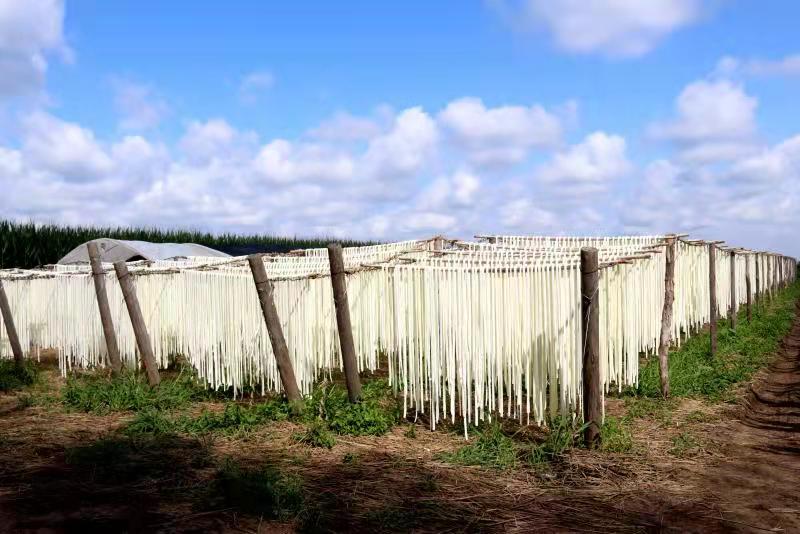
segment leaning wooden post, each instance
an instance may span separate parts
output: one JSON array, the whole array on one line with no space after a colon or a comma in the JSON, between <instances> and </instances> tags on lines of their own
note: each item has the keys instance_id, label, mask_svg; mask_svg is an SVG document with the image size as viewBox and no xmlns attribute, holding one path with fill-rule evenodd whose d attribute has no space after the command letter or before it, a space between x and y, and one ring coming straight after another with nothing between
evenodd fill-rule
<instances>
[{"instance_id":1,"label":"leaning wooden post","mask_svg":"<svg viewBox=\"0 0 800 534\"><path fill-rule=\"evenodd\" d=\"M160 382L160 378L158 369L150 339L138 300L131 276L124 261L120 261L113 264L121 287L123 295L137 342L137 346L147 375L150 386L157 386Z\"/></svg>"},{"instance_id":2,"label":"leaning wooden post","mask_svg":"<svg viewBox=\"0 0 800 534\"><path fill-rule=\"evenodd\" d=\"M600 379L598 286L599 276L598 250L594 248L581 248L581 282L583 369L582 373L583 385L583 410L584 422L587 426L584 432L584 440L587 447L592 448L599 445L603 406L603 399Z\"/></svg>"},{"instance_id":3,"label":"leaning wooden post","mask_svg":"<svg viewBox=\"0 0 800 534\"><path fill-rule=\"evenodd\" d=\"M96 242L91 241L87 243L87 248L90 261L98 306L112 374L118 374L121 370L121 360L106 290L106 274L102 267L99 249Z\"/></svg>"},{"instance_id":4,"label":"leaning wooden post","mask_svg":"<svg viewBox=\"0 0 800 534\"><path fill-rule=\"evenodd\" d=\"M752 308L751 310L752 303L751 280L751 274L750 261L752 254L746 254L745 257L745 275L746 297L746 313L748 324L752 322Z\"/></svg>"},{"instance_id":5,"label":"leaning wooden post","mask_svg":"<svg viewBox=\"0 0 800 534\"><path fill-rule=\"evenodd\" d=\"M675 238L670 236L667 240L667 245L665 253L665 288L659 347L658 351L660 368L661 390L663 398L668 398L670 394L668 356L671 337L674 296L675 250Z\"/></svg>"},{"instance_id":6,"label":"leaning wooden post","mask_svg":"<svg viewBox=\"0 0 800 534\"><path fill-rule=\"evenodd\" d=\"M0 312L1 312L11 347L14 359L16 365L21 365L23 361L23 353L11 312L9 302L1 279L0 281Z\"/></svg>"},{"instance_id":7,"label":"leaning wooden post","mask_svg":"<svg viewBox=\"0 0 800 534\"><path fill-rule=\"evenodd\" d=\"M737 323L737 305L736 278L736 251L731 249L730 254L730 323L731 329L735 330Z\"/></svg>"},{"instance_id":8,"label":"leaning wooden post","mask_svg":"<svg viewBox=\"0 0 800 534\"><path fill-rule=\"evenodd\" d=\"M715 258L716 246L713 242L708 245L709 261L709 284L710 306L710 344L711 356L714 357L717 351L717 313L716 290L716 269Z\"/></svg>"},{"instance_id":9,"label":"leaning wooden post","mask_svg":"<svg viewBox=\"0 0 800 534\"><path fill-rule=\"evenodd\" d=\"M358 402L361 395L361 385L359 377L350 317L345 275L345 271L342 248L340 244L328 244L328 252L331 278L341 352L350 403Z\"/></svg>"},{"instance_id":10,"label":"leaning wooden post","mask_svg":"<svg viewBox=\"0 0 800 534\"><path fill-rule=\"evenodd\" d=\"M274 300L273 288L265 269L261 254L254 254L247 257L252 272L262 312L270 339L282 385L287 398L290 403L297 403L303 400L298 385Z\"/></svg>"}]
</instances>

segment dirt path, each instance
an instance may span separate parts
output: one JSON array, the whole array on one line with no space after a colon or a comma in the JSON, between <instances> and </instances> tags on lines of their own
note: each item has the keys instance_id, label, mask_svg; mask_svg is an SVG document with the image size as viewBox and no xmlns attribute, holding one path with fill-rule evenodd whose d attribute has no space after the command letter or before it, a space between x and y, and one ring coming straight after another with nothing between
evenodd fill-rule
<instances>
[{"instance_id":1,"label":"dirt path","mask_svg":"<svg viewBox=\"0 0 800 534\"><path fill-rule=\"evenodd\" d=\"M738 411L738 418L722 432L719 441L726 444L722 452L723 460L714 463L695 477L698 488L705 491L709 501L718 503L722 513L721 520L734 530L753 531L800 532L800 313L798 313L791 332L782 342L780 351L769 367L755 379L743 405Z\"/></svg>"}]
</instances>

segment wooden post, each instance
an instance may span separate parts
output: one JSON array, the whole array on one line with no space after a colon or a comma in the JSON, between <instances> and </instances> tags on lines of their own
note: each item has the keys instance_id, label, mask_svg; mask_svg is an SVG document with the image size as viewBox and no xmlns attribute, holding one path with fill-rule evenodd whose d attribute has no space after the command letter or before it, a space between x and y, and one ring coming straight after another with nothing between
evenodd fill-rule
<instances>
[{"instance_id":1,"label":"wooden post","mask_svg":"<svg viewBox=\"0 0 800 534\"><path fill-rule=\"evenodd\" d=\"M659 357L661 387L662 397L668 398L670 393L668 355L671 338L674 292L675 252L675 238L671 237L667 239L667 246L665 252L665 288L659 347L658 353Z\"/></svg>"},{"instance_id":2,"label":"wooden post","mask_svg":"<svg viewBox=\"0 0 800 534\"><path fill-rule=\"evenodd\" d=\"M754 303L757 305L760 299L761 288L760 265L760 253L756 252L755 255L755 286Z\"/></svg>"},{"instance_id":3,"label":"wooden post","mask_svg":"<svg viewBox=\"0 0 800 534\"><path fill-rule=\"evenodd\" d=\"M16 365L21 365L23 361L23 353L11 312L9 302L1 279L0 281L0 312L1 312L11 347L14 359Z\"/></svg>"},{"instance_id":4,"label":"wooden post","mask_svg":"<svg viewBox=\"0 0 800 534\"><path fill-rule=\"evenodd\" d=\"M736 251L731 249L730 254L730 323L731 329L735 330L737 323L737 307L736 276Z\"/></svg>"},{"instance_id":5,"label":"wooden post","mask_svg":"<svg viewBox=\"0 0 800 534\"><path fill-rule=\"evenodd\" d=\"M716 292L716 267L715 258L716 246L713 242L709 244L709 283L710 305L710 321L709 325L710 331L710 349L712 358L716 355L717 349L717 315Z\"/></svg>"},{"instance_id":6,"label":"wooden post","mask_svg":"<svg viewBox=\"0 0 800 534\"><path fill-rule=\"evenodd\" d=\"M585 445L589 448L597 447L600 442L600 434L602 418L602 392L600 380L598 287L599 271L598 250L594 248L581 248L581 282L583 369L582 375L583 383L583 409L584 423L587 424L584 434Z\"/></svg>"},{"instance_id":7,"label":"wooden post","mask_svg":"<svg viewBox=\"0 0 800 534\"><path fill-rule=\"evenodd\" d=\"M359 401L361 394L361 385L358 370L351 324L345 276L345 271L342 248L340 244L328 244L328 252L331 278L341 352L350 402L354 403Z\"/></svg>"},{"instance_id":8,"label":"wooden post","mask_svg":"<svg viewBox=\"0 0 800 534\"><path fill-rule=\"evenodd\" d=\"M131 276L124 261L119 261L113 264L119 281L136 339L139 351L148 379L150 386L157 386L160 382L160 376L150 340L135 290Z\"/></svg>"},{"instance_id":9,"label":"wooden post","mask_svg":"<svg viewBox=\"0 0 800 534\"><path fill-rule=\"evenodd\" d=\"M247 257L251 269L257 292L263 316L265 321L283 388L289 402L293 404L303 400L297 383L296 378L275 304L272 284L269 280L265 269L261 254L254 254Z\"/></svg>"},{"instance_id":10,"label":"wooden post","mask_svg":"<svg viewBox=\"0 0 800 534\"><path fill-rule=\"evenodd\" d=\"M749 255L745 255L745 263L746 267L745 272L746 298L746 312L747 320L748 324L752 322L752 311L751 307L752 303L751 282L751 274L750 261L752 254L747 254Z\"/></svg>"},{"instance_id":11,"label":"wooden post","mask_svg":"<svg viewBox=\"0 0 800 534\"><path fill-rule=\"evenodd\" d=\"M121 360L106 290L106 276L102 266L99 249L96 242L91 241L86 244L90 260L94 284L99 310L109 360L112 371L112 374L118 374L121 370Z\"/></svg>"}]
</instances>

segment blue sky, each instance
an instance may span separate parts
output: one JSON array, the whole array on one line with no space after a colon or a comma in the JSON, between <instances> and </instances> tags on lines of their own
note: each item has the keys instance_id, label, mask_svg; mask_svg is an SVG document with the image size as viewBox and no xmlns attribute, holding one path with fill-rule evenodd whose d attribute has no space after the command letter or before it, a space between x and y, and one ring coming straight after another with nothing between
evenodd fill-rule
<instances>
[{"instance_id":1,"label":"blue sky","mask_svg":"<svg viewBox=\"0 0 800 534\"><path fill-rule=\"evenodd\" d=\"M384 239L443 234L463 237L487 232L567 234L689 232L741 245L799 255L794 232L800 220L800 121L800 48L796 34L800 5L790 1L612 0L491 0L483 2L197 2L0 0L0 199L2 217L71 223L140 224L297 235L328 234Z\"/></svg>"}]
</instances>

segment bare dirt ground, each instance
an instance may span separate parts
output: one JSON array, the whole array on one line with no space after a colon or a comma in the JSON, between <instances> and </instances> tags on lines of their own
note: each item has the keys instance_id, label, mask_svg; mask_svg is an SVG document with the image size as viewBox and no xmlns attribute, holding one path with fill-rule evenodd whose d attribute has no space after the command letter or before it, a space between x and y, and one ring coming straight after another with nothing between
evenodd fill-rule
<instances>
[{"instance_id":1,"label":"bare dirt ground","mask_svg":"<svg viewBox=\"0 0 800 534\"><path fill-rule=\"evenodd\" d=\"M574 449L548 466L500 470L449 465L439 459L439 453L458 449L464 442L455 432L425 430L419 425L413 438L401 426L382 437L340 437L332 450L309 448L290 439L299 427L291 423L277 423L242 437L201 437L175 436L134 443L118 432L132 416L121 414L103 416L65 412L60 406L28 406L23 394L0 396L0 531L9 532L291 532L297 530L379 532L384 531L487 532L800 532L800 322L798 318L771 365L742 391L737 405L712 405L690 399L675 401L671 413L638 419L633 426L634 451L621 454ZM270 465L301 477L309 506L302 518L289 521L268 520L237 508L237 498L218 479L216 466L226 457L248 467ZM100 463L76 461L102 439ZM609 398L608 413L623 411L623 400ZM57 387L59 379L50 373L50 386Z\"/></svg>"}]
</instances>

